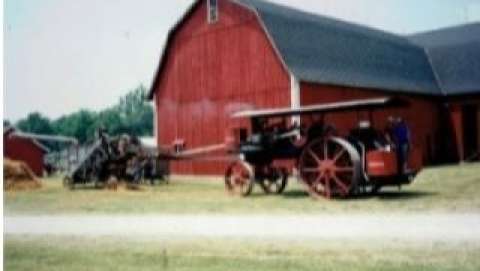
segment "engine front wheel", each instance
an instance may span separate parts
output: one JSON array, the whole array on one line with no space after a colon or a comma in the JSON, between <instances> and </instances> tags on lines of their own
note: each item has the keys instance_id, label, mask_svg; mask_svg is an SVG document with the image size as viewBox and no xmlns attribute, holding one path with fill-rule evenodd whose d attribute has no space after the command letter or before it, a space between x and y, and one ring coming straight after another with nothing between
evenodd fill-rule
<instances>
[{"instance_id":1,"label":"engine front wheel","mask_svg":"<svg viewBox=\"0 0 480 271\"><path fill-rule=\"evenodd\" d=\"M250 195L253 189L255 177L254 175L254 171L251 165L246 162L238 160L229 165L226 171L225 178L225 183L226 189L230 194L235 195L239 195L245 197Z\"/></svg>"}]
</instances>

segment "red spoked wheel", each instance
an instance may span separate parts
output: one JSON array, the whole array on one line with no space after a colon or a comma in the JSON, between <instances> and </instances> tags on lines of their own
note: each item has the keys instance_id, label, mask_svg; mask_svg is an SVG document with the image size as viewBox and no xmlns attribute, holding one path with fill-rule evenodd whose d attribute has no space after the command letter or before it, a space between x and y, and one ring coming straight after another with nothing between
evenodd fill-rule
<instances>
[{"instance_id":1,"label":"red spoked wheel","mask_svg":"<svg viewBox=\"0 0 480 271\"><path fill-rule=\"evenodd\" d=\"M253 188L255 176L254 175L254 171L251 165L246 162L238 160L232 163L227 169L225 176L225 183L227 191L233 195L240 195L245 197L251 194Z\"/></svg>"},{"instance_id":2,"label":"red spoked wheel","mask_svg":"<svg viewBox=\"0 0 480 271\"><path fill-rule=\"evenodd\" d=\"M299 169L302 180L307 187L309 194L315 198L321 196L328 198L337 197L345 198L357 192L361 169L361 160L357 150L347 141L341 138L335 137L321 138L313 141L304 148L299 161Z\"/></svg>"}]
</instances>

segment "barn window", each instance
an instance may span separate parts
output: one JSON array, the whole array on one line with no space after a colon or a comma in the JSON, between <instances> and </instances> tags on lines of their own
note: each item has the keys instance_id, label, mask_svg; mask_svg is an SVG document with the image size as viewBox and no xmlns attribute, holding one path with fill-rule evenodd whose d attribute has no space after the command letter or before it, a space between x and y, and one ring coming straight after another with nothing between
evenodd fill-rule
<instances>
[{"instance_id":1,"label":"barn window","mask_svg":"<svg viewBox=\"0 0 480 271\"><path fill-rule=\"evenodd\" d=\"M218 0L208 0L208 22L210 23L214 23L218 21Z\"/></svg>"}]
</instances>

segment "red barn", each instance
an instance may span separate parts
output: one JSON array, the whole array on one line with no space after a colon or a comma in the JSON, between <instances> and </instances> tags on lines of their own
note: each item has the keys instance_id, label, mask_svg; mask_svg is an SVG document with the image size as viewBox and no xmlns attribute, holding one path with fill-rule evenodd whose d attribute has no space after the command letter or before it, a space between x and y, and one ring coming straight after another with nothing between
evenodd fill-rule
<instances>
[{"instance_id":1,"label":"red barn","mask_svg":"<svg viewBox=\"0 0 480 271\"><path fill-rule=\"evenodd\" d=\"M44 166L44 155L48 152L47 148L34 139L23 136L21 133L17 133L15 129L11 127L4 129L3 137L4 151L4 157L14 160L21 161L25 162L35 174L40 177L43 176Z\"/></svg>"},{"instance_id":2,"label":"red barn","mask_svg":"<svg viewBox=\"0 0 480 271\"><path fill-rule=\"evenodd\" d=\"M411 102L409 108L377 111L371 116L377 126L384 126L389 115L402 116L411 126L414 145L421 149L425 162L462 160L480 152L480 24L473 24L410 36L401 36L259 0L197 0L170 32L150 94L156 106L156 133L159 146L168 145L177 140L183 140L189 149L223 142L233 112L248 109L291 107L374 97L399 96ZM225 165L213 162L179 162L174 165L173 172L181 174L222 174ZM345 134L361 120L370 117L353 111L340 114L328 115L326 120Z\"/></svg>"}]
</instances>

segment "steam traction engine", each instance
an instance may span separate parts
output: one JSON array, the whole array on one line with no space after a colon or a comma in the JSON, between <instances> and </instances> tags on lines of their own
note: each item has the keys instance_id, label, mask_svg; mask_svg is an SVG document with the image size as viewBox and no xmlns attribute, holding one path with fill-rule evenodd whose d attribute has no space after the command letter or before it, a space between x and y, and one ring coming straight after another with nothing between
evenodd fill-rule
<instances>
[{"instance_id":1,"label":"steam traction engine","mask_svg":"<svg viewBox=\"0 0 480 271\"><path fill-rule=\"evenodd\" d=\"M422 165L420 156L415 147L410 153L408 161L409 172L404 171L399 164L396 151L392 150L380 130L370 126L367 121L364 125L352 129L348 135L342 137L337 134L334 124L324 123L324 115L350 111L372 111L385 108L406 106L406 102L393 98L377 98L379 99L358 100L347 102L318 105L293 109L284 109L245 111L234 114L233 119L248 119L251 126L232 129L232 133L227 143L229 152L239 158L226 169L225 180L226 189L231 193L247 196L251 193L255 183L259 184L266 193L282 193L286 187L289 176L294 173L299 177L311 196L328 198L337 197L343 198L368 192L376 192L382 187L391 185L398 186L409 184ZM302 125L292 123L292 117L302 118Z\"/></svg>"}]
</instances>

